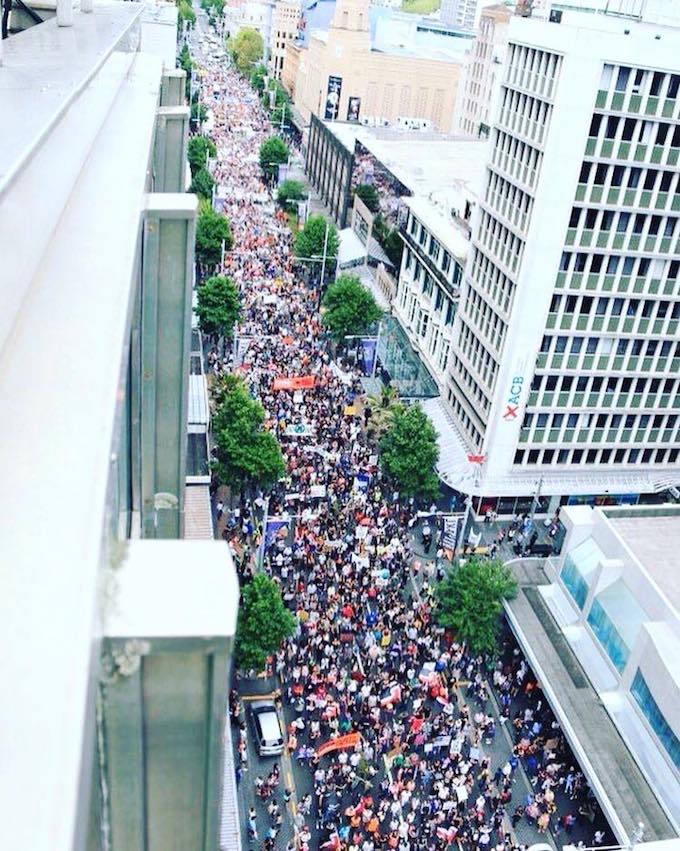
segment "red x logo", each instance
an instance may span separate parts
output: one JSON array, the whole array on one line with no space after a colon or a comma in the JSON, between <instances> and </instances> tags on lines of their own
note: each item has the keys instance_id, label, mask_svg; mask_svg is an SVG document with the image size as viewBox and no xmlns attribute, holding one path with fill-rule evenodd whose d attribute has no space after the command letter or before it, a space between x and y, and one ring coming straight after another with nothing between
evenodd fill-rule
<instances>
[{"instance_id":1,"label":"red x logo","mask_svg":"<svg viewBox=\"0 0 680 851\"><path fill-rule=\"evenodd\" d=\"M503 416L503 419L508 420L517 418L517 413L518 405L506 405L506 411Z\"/></svg>"}]
</instances>

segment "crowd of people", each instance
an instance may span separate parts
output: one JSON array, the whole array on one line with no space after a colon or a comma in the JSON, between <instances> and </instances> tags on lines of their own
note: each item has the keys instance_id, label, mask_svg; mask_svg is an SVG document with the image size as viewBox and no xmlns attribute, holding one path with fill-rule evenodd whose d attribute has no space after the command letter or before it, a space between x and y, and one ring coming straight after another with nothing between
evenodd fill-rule
<instances>
[{"instance_id":1,"label":"crowd of people","mask_svg":"<svg viewBox=\"0 0 680 851\"><path fill-rule=\"evenodd\" d=\"M583 776L570 762L564 742L521 655L506 636L498 664L492 672L435 624L430 595L418 593L411 582L413 501L403 499L382 479L376 452L364 429L359 375L333 363L318 314L318 295L295 271L287 219L270 204L247 200L265 193L256 153L271 127L248 83L231 69L217 65L207 72L204 99L212 114L212 134L218 150L216 180L227 192L225 208L234 236L234 249L226 255L223 269L240 287L243 313L239 326L238 372L266 410L267 424L281 442L287 467L286 479L269 494L268 515L276 532L263 531L261 566L279 584L285 604L296 614L297 629L274 660L287 722L287 748L299 771L310 773L313 793L296 802L293 840L277 845L283 810L294 792L279 785L279 775L254 778L257 795L268 800L269 823L260 825L254 807L248 815L248 836L260 848L428 851L458 847L473 850L517 851L514 827L532 821L539 831L572 828L589 798ZM258 510L245 500L228 524L247 554L241 560L241 581L248 581L254 567ZM510 759L496 767L485 751L499 733L497 723L511 729L515 744ZM515 781L522 760L534 783L534 793L517 800ZM276 378L304 378L304 389L275 389ZM567 814L558 809L555 792L573 794L574 806ZM213 352L212 369L228 370L231 362ZM497 720L491 691L495 689L502 712Z\"/></svg>"}]
</instances>

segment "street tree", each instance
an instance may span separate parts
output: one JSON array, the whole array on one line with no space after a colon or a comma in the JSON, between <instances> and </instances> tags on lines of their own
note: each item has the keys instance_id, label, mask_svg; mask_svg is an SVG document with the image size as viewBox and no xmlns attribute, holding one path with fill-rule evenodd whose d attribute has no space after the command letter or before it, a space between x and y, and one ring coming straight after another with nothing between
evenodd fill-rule
<instances>
[{"instance_id":1,"label":"street tree","mask_svg":"<svg viewBox=\"0 0 680 851\"><path fill-rule=\"evenodd\" d=\"M178 59L179 67L185 71L187 75L190 75L192 69L193 63L191 59L190 52L187 44L185 43L182 47L180 51Z\"/></svg>"},{"instance_id":2,"label":"street tree","mask_svg":"<svg viewBox=\"0 0 680 851\"><path fill-rule=\"evenodd\" d=\"M213 141L209 136L203 135L194 135L189 138L188 145L187 155L192 175L193 177L198 170L205 167L207 162L207 157L215 157L217 153L216 147Z\"/></svg>"},{"instance_id":3,"label":"street tree","mask_svg":"<svg viewBox=\"0 0 680 851\"><path fill-rule=\"evenodd\" d=\"M391 425L394 413L398 409L403 409L403 404L400 400L397 389L391 385L383 386L378 394L368 394L365 401L365 405L369 412L369 419L367 425L367 431L370 438L378 440L384 435Z\"/></svg>"},{"instance_id":4,"label":"street tree","mask_svg":"<svg viewBox=\"0 0 680 851\"><path fill-rule=\"evenodd\" d=\"M198 262L204 266L214 268L221 261L223 241L225 251L230 250L233 244L233 238L227 218L213 210L212 206L204 201L201 205L196 227L196 246L195 251Z\"/></svg>"},{"instance_id":5,"label":"street tree","mask_svg":"<svg viewBox=\"0 0 680 851\"><path fill-rule=\"evenodd\" d=\"M294 245L294 252L297 257L304 261L314 260L321 261L324 254L324 245L326 245L326 268L334 268L339 246L339 238L337 230L333 222L320 215L312 215L307 220L303 228L296 235ZM328 236L326 241L326 230L328 226Z\"/></svg>"},{"instance_id":6,"label":"street tree","mask_svg":"<svg viewBox=\"0 0 680 851\"><path fill-rule=\"evenodd\" d=\"M294 210L298 201L303 200L306 196L305 188L302 182L293 179L289 179L282 182L278 189L277 198L280 205L286 210Z\"/></svg>"},{"instance_id":7,"label":"street tree","mask_svg":"<svg viewBox=\"0 0 680 851\"><path fill-rule=\"evenodd\" d=\"M495 655L503 600L513 598L517 593L517 582L511 570L498 559L486 560L474 556L458 563L434 589L437 602L436 616L440 625L452 631L458 640L465 643L472 655L488 654Z\"/></svg>"},{"instance_id":8,"label":"street tree","mask_svg":"<svg viewBox=\"0 0 680 851\"><path fill-rule=\"evenodd\" d=\"M262 35L254 29L246 27L240 30L238 34L229 40L227 45L233 61L239 71L243 74L249 75L254 65L262 58L264 45Z\"/></svg>"},{"instance_id":9,"label":"street tree","mask_svg":"<svg viewBox=\"0 0 680 851\"><path fill-rule=\"evenodd\" d=\"M250 74L250 81L253 88L260 93L264 91L266 83L265 82L265 78L268 74L268 68L263 64L257 64L252 70Z\"/></svg>"},{"instance_id":10,"label":"street tree","mask_svg":"<svg viewBox=\"0 0 680 851\"><path fill-rule=\"evenodd\" d=\"M283 164L287 162L289 157L289 148L279 136L271 136L262 143L259 152L259 160L261 168L264 174L271 177L277 174L279 164Z\"/></svg>"},{"instance_id":11,"label":"street tree","mask_svg":"<svg viewBox=\"0 0 680 851\"><path fill-rule=\"evenodd\" d=\"M439 484L434 468L439 456L436 430L419 404L415 404L405 408L395 408L390 426L380 441L380 464L384 472L403 495L431 499L435 499L439 491Z\"/></svg>"},{"instance_id":12,"label":"street tree","mask_svg":"<svg viewBox=\"0 0 680 851\"><path fill-rule=\"evenodd\" d=\"M194 101L191 105L191 109L190 116L191 120L199 125L199 129L203 121L205 121L207 117L207 108L204 104L197 101Z\"/></svg>"},{"instance_id":13,"label":"street tree","mask_svg":"<svg viewBox=\"0 0 680 851\"><path fill-rule=\"evenodd\" d=\"M396 269L400 269L403 249L403 241L400 236L398 228L390 226L382 214L378 213L375 218L373 226L373 235L384 250Z\"/></svg>"},{"instance_id":14,"label":"street tree","mask_svg":"<svg viewBox=\"0 0 680 851\"><path fill-rule=\"evenodd\" d=\"M178 5L178 19L182 22L186 22L188 28L192 28L195 24L196 20L196 16L191 4L188 0L183 0Z\"/></svg>"},{"instance_id":15,"label":"street tree","mask_svg":"<svg viewBox=\"0 0 680 851\"><path fill-rule=\"evenodd\" d=\"M322 320L336 341L342 341L346 336L365 333L371 325L379 319L382 313L373 296L363 285L356 275L343 274L330 284L323 298L323 305L324 309Z\"/></svg>"},{"instance_id":16,"label":"street tree","mask_svg":"<svg viewBox=\"0 0 680 851\"><path fill-rule=\"evenodd\" d=\"M226 346L226 342L233 338L234 327L239 317L240 311L240 300L238 291L232 280L227 277L215 276L207 279L197 290L197 302L196 313L201 331L205 334L221 338Z\"/></svg>"},{"instance_id":17,"label":"street tree","mask_svg":"<svg viewBox=\"0 0 680 851\"><path fill-rule=\"evenodd\" d=\"M371 212L376 213L380 210L380 199L379 194L375 186L371 184L358 184L355 190L355 195L359 197L366 205Z\"/></svg>"},{"instance_id":18,"label":"street tree","mask_svg":"<svg viewBox=\"0 0 680 851\"><path fill-rule=\"evenodd\" d=\"M214 178L206 168L202 166L194 175L189 191L197 195L201 198L207 200L211 200L213 188L215 184Z\"/></svg>"},{"instance_id":19,"label":"street tree","mask_svg":"<svg viewBox=\"0 0 680 851\"><path fill-rule=\"evenodd\" d=\"M265 667L267 657L277 652L285 639L294 633L296 621L294 615L285 607L278 584L263 573L258 573L243 587L239 612L235 650L237 667L243 670L254 670L260 673Z\"/></svg>"},{"instance_id":20,"label":"street tree","mask_svg":"<svg viewBox=\"0 0 680 851\"><path fill-rule=\"evenodd\" d=\"M251 397L243 381L230 374L214 385L213 396L217 406L212 421L212 425L215 448L215 462L213 466L220 480L236 489L247 487L269 487L285 474L285 465L280 446L274 435L265 428L265 413L261 403Z\"/></svg>"}]
</instances>

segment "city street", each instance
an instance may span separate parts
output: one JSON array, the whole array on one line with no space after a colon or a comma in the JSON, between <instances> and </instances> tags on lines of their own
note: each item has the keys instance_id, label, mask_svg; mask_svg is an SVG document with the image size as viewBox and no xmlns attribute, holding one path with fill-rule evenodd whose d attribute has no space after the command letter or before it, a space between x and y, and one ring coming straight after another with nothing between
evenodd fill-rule
<instances>
[{"instance_id":1,"label":"city street","mask_svg":"<svg viewBox=\"0 0 680 851\"><path fill-rule=\"evenodd\" d=\"M269 495L268 516L288 530L283 536L266 533L262 569L279 583L284 601L297 616L297 631L277 656L270 677L237 680L240 713L233 731L244 847L263 849L441 849L450 848L511 850L536 840L552 842L551 833L565 829L572 840L603 841L606 834L593 834L601 825L584 780L511 635L503 635L497 666L489 670L481 658L472 658L433 622L429 594L420 592L426 564L435 557L436 543L426 555L420 543L421 521L414 522L418 506L391 491L376 464L376 446L370 443L352 404L362 392L360 372L345 374L333 363L318 312L318 297L294 272L289 225L282 213L252 199L266 197L258 162L258 147L272 130L250 84L224 63L207 59L201 98L209 109L211 133L217 147L216 181L228 191L224 207L234 234L234 249L225 256L223 270L240 288L243 309L238 334L251 339L237 372L265 408L268 424L282 444L288 475ZM254 697L265 695L279 702L286 747L282 757L260 757L255 748L248 707ZM242 497L239 522L255 526L262 515ZM278 376L306 379L305 389L295 392L274 385ZM286 434L287 423L305 424L304 437ZM501 527L482 528L484 542L491 544ZM231 365L228 357L212 369L226 373ZM252 564L240 565L242 581ZM233 533L248 545L249 535Z\"/></svg>"}]
</instances>

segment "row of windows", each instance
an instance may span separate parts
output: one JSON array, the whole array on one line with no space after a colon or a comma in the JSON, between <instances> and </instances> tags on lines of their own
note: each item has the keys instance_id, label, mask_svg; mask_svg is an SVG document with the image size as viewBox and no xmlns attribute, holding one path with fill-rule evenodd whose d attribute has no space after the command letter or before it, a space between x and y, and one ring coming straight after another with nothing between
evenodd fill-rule
<instances>
[{"instance_id":1,"label":"row of windows","mask_svg":"<svg viewBox=\"0 0 680 851\"><path fill-rule=\"evenodd\" d=\"M600 187L613 188L625 186L627 188L638 188L643 169L636 167L584 161L582 165L579 180L580 184ZM663 192L671 192L676 185L678 176L676 171L657 169L645 169L645 176L642 186L645 190Z\"/></svg>"},{"instance_id":2,"label":"row of windows","mask_svg":"<svg viewBox=\"0 0 680 851\"><path fill-rule=\"evenodd\" d=\"M521 429L531 429L532 425L537 429L558 430L565 429L588 429L592 427L596 429L612 432L618 432L622 430L640 430L644 431L661 430L675 432L680 422L680 417L676 414L659 414L655 415L645 414L614 414L604 413L600 414L582 413L534 413L528 412L524 417Z\"/></svg>"},{"instance_id":3,"label":"row of windows","mask_svg":"<svg viewBox=\"0 0 680 851\"><path fill-rule=\"evenodd\" d=\"M614 232L625 234L636 234L644 237L660 235L665 238L673 238L676 233L679 217L644 213L633 214L628 212L575 206L572 209L568 227L585 231Z\"/></svg>"},{"instance_id":4,"label":"row of windows","mask_svg":"<svg viewBox=\"0 0 680 851\"><path fill-rule=\"evenodd\" d=\"M586 317L593 316L601 316L607 318L621 316L646 318L655 320L668 318L676 320L680 318L680 301L672 302L668 300L610 297L596 297L585 295L571 295L553 294L550 306L550 312L563 315L573 314Z\"/></svg>"},{"instance_id":5,"label":"row of windows","mask_svg":"<svg viewBox=\"0 0 680 851\"><path fill-rule=\"evenodd\" d=\"M407 227L408 232L423 248L425 253L432 259L434 263L445 275L451 270L452 258L448 251L442 248L439 242L413 214L409 212ZM411 258L411 251L407 248L407 268L409 267Z\"/></svg>"},{"instance_id":6,"label":"row of windows","mask_svg":"<svg viewBox=\"0 0 680 851\"><path fill-rule=\"evenodd\" d=\"M540 145L544 140L549 124L552 111L552 105L545 101L517 91L502 87L501 105L496 124L506 127L514 134L520 135Z\"/></svg>"},{"instance_id":7,"label":"row of windows","mask_svg":"<svg viewBox=\"0 0 680 851\"><path fill-rule=\"evenodd\" d=\"M677 378L641 377L586 375L537 375L532 381L531 389L532 393L558 394L557 398L560 404L573 405L583 404L583 400L587 395L595 405L601 402L603 406L611 407L614 403L614 394L620 394L626 398L631 395L638 397L636 401L644 402L646 397L648 404L642 404L642 407L652 407L659 404L659 394L669 402L674 401L677 388ZM554 396L549 395L544 400L546 404L554 404ZM582 396L577 399L577 393Z\"/></svg>"},{"instance_id":8,"label":"row of windows","mask_svg":"<svg viewBox=\"0 0 680 851\"><path fill-rule=\"evenodd\" d=\"M471 287L467 289L464 309L466 317L470 320L470 324L475 326L477 332L486 338L495 348L497 352L501 353L507 325L496 312L480 294Z\"/></svg>"},{"instance_id":9,"label":"row of windows","mask_svg":"<svg viewBox=\"0 0 680 851\"><path fill-rule=\"evenodd\" d=\"M629 117L625 118L615 115L607 115L597 112L592 115L588 136L600 140L627 141L635 144L664 146L668 143L669 147L680 148L680 125L675 125L665 122L654 122L643 119Z\"/></svg>"},{"instance_id":10,"label":"row of windows","mask_svg":"<svg viewBox=\"0 0 680 851\"><path fill-rule=\"evenodd\" d=\"M456 374L462 381L466 388L465 398L474 409L478 416L482 417L482 413L488 415L491 405L490 400L477 380L467 368L458 355L454 355L451 370L452 374Z\"/></svg>"},{"instance_id":11,"label":"row of windows","mask_svg":"<svg viewBox=\"0 0 680 851\"><path fill-rule=\"evenodd\" d=\"M560 264L560 271L571 273L618 275L622 276L654 279L664 281L676 281L678 273L678 261L636 256L606 255L597 253L573 252L566 251L562 253Z\"/></svg>"},{"instance_id":12,"label":"row of windows","mask_svg":"<svg viewBox=\"0 0 680 851\"><path fill-rule=\"evenodd\" d=\"M493 307L508 314L511 308L515 287L511 279L494 264L492 260L475 246L472 250L472 259L469 266L470 270L470 277L474 287L478 291L487 295L492 303Z\"/></svg>"},{"instance_id":13,"label":"row of windows","mask_svg":"<svg viewBox=\"0 0 680 851\"><path fill-rule=\"evenodd\" d=\"M506 80L509 84L518 86L538 93L546 97L551 97L558 78L561 65L561 58L556 54L537 48L532 48L516 44L510 44L508 50L508 60L506 68Z\"/></svg>"},{"instance_id":14,"label":"row of windows","mask_svg":"<svg viewBox=\"0 0 680 851\"><path fill-rule=\"evenodd\" d=\"M459 344L461 353L465 356L481 381L492 391L495 378L498 368L498 364L492 355L481 342L479 338L464 320L461 324L460 340Z\"/></svg>"},{"instance_id":15,"label":"row of windows","mask_svg":"<svg viewBox=\"0 0 680 851\"><path fill-rule=\"evenodd\" d=\"M672 464L677 462L680 450L676 448L641 449L633 447L613 449L609 448L599 449L546 449L542 450L532 449L527 450L521 449L517 450L514 457L514 465L622 465L645 464Z\"/></svg>"},{"instance_id":16,"label":"row of windows","mask_svg":"<svg viewBox=\"0 0 680 851\"><path fill-rule=\"evenodd\" d=\"M609 64L604 64L599 89L603 91L610 91L613 83L615 92L620 93L671 99L676 99L680 88L680 75L623 66L616 66Z\"/></svg>"},{"instance_id":17,"label":"row of windows","mask_svg":"<svg viewBox=\"0 0 680 851\"><path fill-rule=\"evenodd\" d=\"M545 335L542 340L540 354L565 354L575 355L583 352L589 355L597 355L601 356L613 354L620 357L633 356L654 357L657 353L664 357L680 357L680 344L669 340L646 340L627 338L618 339L606 336L590 337L573 336L575 337Z\"/></svg>"},{"instance_id":18,"label":"row of windows","mask_svg":"<svg viewBox=\"0 0 680 851\"><path fill-rule=\"evenodd\" d=\"M476 424L474 423L461 403L459 396L461 395L458 386L454 381L454 386L455 390L451 388L448 389L448 399L458 423L470 439L472 445L477 447L481 446L482 440L482 435Z\"/></svg>"},{"instance_id":19,"label":"row of windows","mask_svg":"<svg viewBox=\"0 0 680 851\"><path fill-rule=\"evenodd\" d=\"M488 249L500 262L513 272L517 271L522 258L524 242L504 225L483 209L481 214L477 238L477 242Z\"/></svg>"},{"instance_id":20,"label":"row of windows","mask_svg":"<svg viewBox=\"0 0 680 851\"><path fill-rule=\"evenodd\" d=\"M492 164L502 170L515 180L532 189L535 187L539 175L542 159L542 154L537 148L509 133L498 129L493 129L496 136L492 154Z\"/></svg>"},{"instance_id":21,"label":"row of windows","mask_svg":"<svg viewBox=\"0 0 680 851\"><path fill-rule=\"evenodd\" d=\"M680 770L680 739L673 731L654 698L639 668L638 668L630 689L631 693L653 731L668 754L676 768Z\"/></svg>"},{"instance_id":22,"label":"row of windows","mask_svg":"<svg viewBox=\"0 0 680 851\"><path fill-rule=\"evenodd\" d=\"M500 215L523 232L526 232L533 204L531 196L495 172L491 170L485 196L487 202Z\"/></svg>"}]
</instances>

